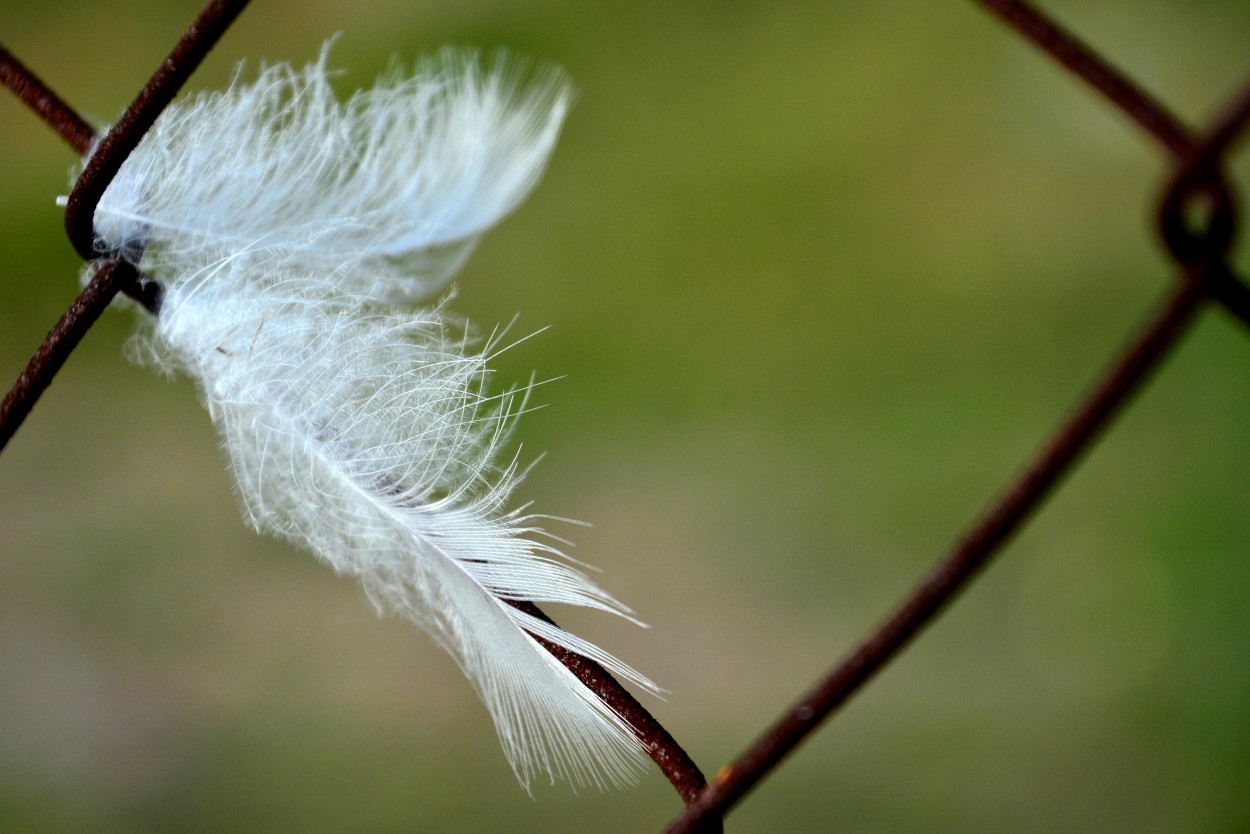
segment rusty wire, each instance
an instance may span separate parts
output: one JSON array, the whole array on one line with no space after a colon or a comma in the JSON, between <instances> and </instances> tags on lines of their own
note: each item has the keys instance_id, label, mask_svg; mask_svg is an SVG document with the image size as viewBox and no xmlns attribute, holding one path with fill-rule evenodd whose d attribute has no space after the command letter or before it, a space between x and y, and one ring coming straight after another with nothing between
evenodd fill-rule
<instances>
[{"instance_id":1,"label":"rusty wire","mask_svg":"<svg viewBox=\"0 0 1250 834\"><path fill-rule=\"evenodd\" d=\"M0 405L0 452L4 448L30 412L39 397L48 387L74 349L124 285L134 282L138 276L132 265L120 257L109 257L96 262L94 274L78 297L60 319L40 346Z\"/></svg>"},{"instance_id":2,"label":"rusty wire","mask_svg":"<svg viewBox=\"0 0 1250 834\"><path fill-rule=\"evenodd\" d=\"M1203 134L1196 134L1163 105L1089 46L1024 0L974 0L1090 86L1138 124L1170 154L1175 164L1158 203L1158 230L1181 276L1178 284L1040 451L895 611L708 786L695 763L665 729L605 671L595 663L549 646L549 650L626 720L688 807L665 831L669 833L720 830L722 816L933 621L1028 520L1164 361L1207 301L1213 301L1250 326L1250 290L1224 260L1238 227L1236 200L1221 165L1250 120L1250 82ZM42 345L0 407L0 445L2 449L75 346L117 292L130 292L154 312L160 297L120 256L97 252L90 225L96 203L130 151L248 1L213 0L201 14L113 130L101 142L69 199L65 229L79 254L95 263L95 276ZM77 114L0 45L0 83L12 90L80 154L85 154L96 137ZM548 619L533 603L518 602L526 612Z\"/></svg>"},{"instance_id":3,"label":"rusty wire","mask_svg":"<svg viewBox=\"0 0 1250 834\"><path fill-rule=\"evenodd\" d=\"M31 109L80 155L84 155L89 151L96 134L89 124L74 110L5 48L0 44L0 85L7 88Z\"/></svg>"}]
</instances>

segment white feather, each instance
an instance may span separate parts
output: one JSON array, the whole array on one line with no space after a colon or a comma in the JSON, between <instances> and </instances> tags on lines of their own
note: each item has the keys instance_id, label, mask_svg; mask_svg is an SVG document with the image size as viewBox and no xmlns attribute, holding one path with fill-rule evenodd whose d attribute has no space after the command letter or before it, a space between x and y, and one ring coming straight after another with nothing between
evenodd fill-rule
<instances>
[{"instance_id":1,"label":"white feather","mask_svg":"<svg viewBox=\"0 0 1250 834\"><path fill-rule=\"evenodd\" d=\"M382 301L412 301L434 294L466 259L479 235L518 206L541 177L573 95L561 71L549 67L530 72L525 63L498 53L488 68L480 67L475 53L445 49L437 58L419 63L410 77L395 72L341 103L329 83L328 43L317 62L298 70L284 64L263 67L254 83L235 82L225 91L201 93L175 103L164 112L105 193L95 212L95 232L111 250L135 251L147 247L143 267L178 273L205 263L204 252L231 253L258 252L268 264L284 257L297 268L337 274L345 292ZM344 262L355 262L360 268L343 273Z\"/></svg>"},{"instance_id":2,"label":"white feather","mask_svg":"<svg viewBox=\"0 0 1250 834\"><path fill-rule=\"evenodd\" d=\"M123 167L96 211L96 232L104 249L129 253L166 291L157 320L135 340L140 354L167 370L194 378L223 440L246 517L254 527L308 549L341 573L358 577L377 608L400 614L426 630L457 660L490 712L510 763L524 786L537 774L600 786L630 782L645 756L628 725L539 644L534 635L598 662L616 674L654 692L654 684L593 644L511 607L506 600L567 603L633 616L578 570L541 526L543 517L507 505L521 476L516 459L496 460L530 389L490 396L487 360L501 348L497 336L478 348L441 305L412 313L387 304L427 294L443 284L480 234L520 203L543 171L570 99L569 87L555 69L539 73L524 85L502 57L484 72L465 54L446 52L405 80L394 76L340 104L329 89L324 49L318 62L298 71L282 65L263 68L257 81L171 105Z\"/></svg>"},{"instance_id":3,"label":"white feather","mask_svg":"<svg viewBox=\"0 0 1250 834\"><path fill-rule=\"evenodd\" d=\"M628 617L630 612L572 566L540 526L541 516L504 508L520 476L515 458L501 464L495 459L528 392L486 393L487 360L500 346L495 338L473 352L464 331L439 306L414 314L383 309L365 312L328 295L320 279L275 277L265 287L231 275L239 266L225 261L169 290L157 322L138 345L165 370L185 372L197 381L229 457L245 515L258 531L278 535L318 555L340 573L358 577L378 610L396 612L423 628L456 659L489 709L509 761L524 786L537 774L600 786L631 782L642 759L640 746L623 721L546 651L527 631L599 662L615 674L655 692L655 685L607 652L505 604L508 598L594 607Z\"/></svg>"}]
</instances>

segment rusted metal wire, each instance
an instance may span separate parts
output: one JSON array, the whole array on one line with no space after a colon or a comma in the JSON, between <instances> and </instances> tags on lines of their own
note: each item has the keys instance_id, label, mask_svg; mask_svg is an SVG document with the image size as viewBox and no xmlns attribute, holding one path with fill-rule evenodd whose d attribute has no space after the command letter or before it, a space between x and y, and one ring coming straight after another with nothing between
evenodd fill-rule
<instances>
[{"instance_id":1,"label":"rusted metal wire","mask_svg":"<svg viewBox=\"0 0 1250 834\"><path fill-rule=\"evenodd\" d=\"M48 387L68 357L123 285L134 281L137 276L132 266L121 258L116 257L103 260L81 294L56 324L0 404L0 452L4 449L8 442L29 413L39 397Z\"/></svg>"},{"instance_id":2,"label":"rusted metal wire","mask_svg":"<svg viewBox=\"0 0 1250 834\"><path fill-rule=\"evenodd\" d=\"M878 672L945 609L1027 521L1156 370L1186 330L1204 301L1214 298L1248 324L1245 284L1233 275L1223 260L1237 228L1236 206L1230 188L1219 171L1219 162L1250 119L1250 83L1199 141L1157 101L1069 33L1027 3L1016 0L979 0L1139 122L1179 161L1159 206L1160 232L1181 272L1182 283L1045 447L927 577L879 627L779 719L731 765L723 768L703 795L666 829L666 834L689 834L708 830L708 821L721 822L722 816ZM1196 229L1189 208L1195 199L1206 200Z\"/></svg>"},{"instance_id":3,"label":"rusted metal wire","mask_svg":"<svg viewBox=\"0 0 1250 834\"><path fill-rule=\"evenodd\" d=\"M1205 275L1201 274L1182 285L1045 449L900 606L897 610L775 723L748 750L716 776L706 792L666 830L666 834L685 834L702 830L705 818L718 818L764 778L818 726L874 676L949 605L1006 542L1010 540L1102 431L1139 389L1181 335L1206 295Z\"/></svg>"},{"instance_id":4,"label":"rusted metal wire","mask_svg":"<svg viewBox=\"0 0 1250 834\"><path fill-rule=\"evenodd\" d=\"M118 255L96 252L92 223L96 205L123 163L190 75L245 7L249 0L214 0L208 4L116 124L100 142L68 199L65 225L72 244L85 260L99 259L100 264L91 281L38 350L0 406L0 448L1 452L79 341L120 290L132 295L154 314L160 306L160 287L137 273L131 264ZM694 761L666 729L601 665L536 637L537 641L625 720L645 750L676 789L684 804L695 800L707 783ZM90 150L94 137L79 115L0 45L0 79L83 155ZM550 622L550 618L531 602L508 601L525 612Z\"/></svg>"},{"instance_id":5,"label":"rusted metal wire","mask_svg":"<svg viewBox=\"0 0 1250 834\"><path fill-rule=\"evenodd\" d=\"M1133 119L1170 152L1178 157L1190 151L1193 145L1189 130L1157 99L1147 92L1074 34L1043 13L1030 3L1019 0L973 0L993 13L1057 62L1090 85L1107 100Z\"/></svg>"},{"instance_id":6,"label":"rusted metal wire","mask_svg":"<svg viewBox=\"0 0 1250 834\"><path fill-rule=\"evenodd\" d=\"M11 91L31 109L80 155L87 153L95 136L95 131L53 91L4 47L0 44L0 83Z\"/></svg>"}]
</instances>

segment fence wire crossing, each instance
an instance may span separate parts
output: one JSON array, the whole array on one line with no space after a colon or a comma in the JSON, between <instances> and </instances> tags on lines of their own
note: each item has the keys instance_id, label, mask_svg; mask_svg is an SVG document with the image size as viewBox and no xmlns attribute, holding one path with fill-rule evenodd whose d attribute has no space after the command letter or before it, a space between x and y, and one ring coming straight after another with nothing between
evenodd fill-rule
<instances>
[{"instance_id":1,"label":"fence wire crossing","mask_svg":"<svg viewBox=\"0 0 1250 834\"><path fill-rule=\"evenodd\" d=\"M1168 356L1204 307L1216 304L1250 327L1250 289L1226 260L1240 222L1225 162L1250 121L1250 79L1203 131L1194 130L1092 48L1025 0L974 0L1085 83L1152 137L1172 159L1171 174L1161 191L1156 214L1158 234L1172 260L1178 283L1102 374L1085 400L1077 404L1046 443L892 614L766 730L736 761L722 768L710 784L673 736L597 663L537 639L625 720L686 805L665 834L720 831L723 816L933 621L1016 534ZM93 277L46 338L0 404L0 448L1 452L90 327L118 293L129 294L154 315L160 308L162 290L117 253L99 251L91 225L97 203L127 157L195 69L247 5L249 0L214 0L207 5L109 133L99 138L76 112L0 44L0 82L25 103L81 156L95 150L68 200L64 224L72 246L93 267ZM548 619L533 603L515 602L523 611Z\"/></svg>"}]
</instances>

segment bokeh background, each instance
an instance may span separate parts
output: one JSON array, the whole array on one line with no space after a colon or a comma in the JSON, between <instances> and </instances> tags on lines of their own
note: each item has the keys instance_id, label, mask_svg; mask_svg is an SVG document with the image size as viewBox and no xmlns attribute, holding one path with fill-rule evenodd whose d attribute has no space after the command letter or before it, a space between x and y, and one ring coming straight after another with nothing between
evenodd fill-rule
<instances>
[{"instance_id":1,"label":"bokeh background","mask_svg":"<svg viewBox=\"0 0 1250 834\"><path fill-rule=\"evenodd\" d=\"M498 359L500 380L557 377L518 431L527 454L548 453L521 491L542 510L592 523L566 532L650 630L564 610L556 618L628 659L672 693L648 705L712 774L892 607L1025 460L1174 280L1150 228L1164 157L1130 125L969 2L811 3L300 2L256 0L190 85L221 86L240 58L309 61L332 32L343 90L370 83L392 56L415 57L446 43L508 48L565 66L581 93L546 178L525 206L486 238L460 277L457 307L486 328L519 314L518 332L551 328ZM301 553L244 529L210 422L186 381L170 382L122 358L134 313L106 314L0 461L0 830L18 832L657 831L680 807L658 772L630 791L603 794L540 786L533 801L516 786L483 710L450 660L405 622L377 619L358 588ZM1224 314L1209 312L1126 417L1039 517L940 623L754 793L729 819L731 832L1218 832L1250 829L1250 488L1250 338ZM7 95L0 96L0 369L11 379L76 292L79 265L63 238L57 206L73 157L55 136ZM114 118L197 10L197 2L3 2L0 40L98 122ZM1194 121L1209 115L1246 75L1250 9L1244 2L1052 2L1045 5Z\"/></svg>"}]
</instances>

